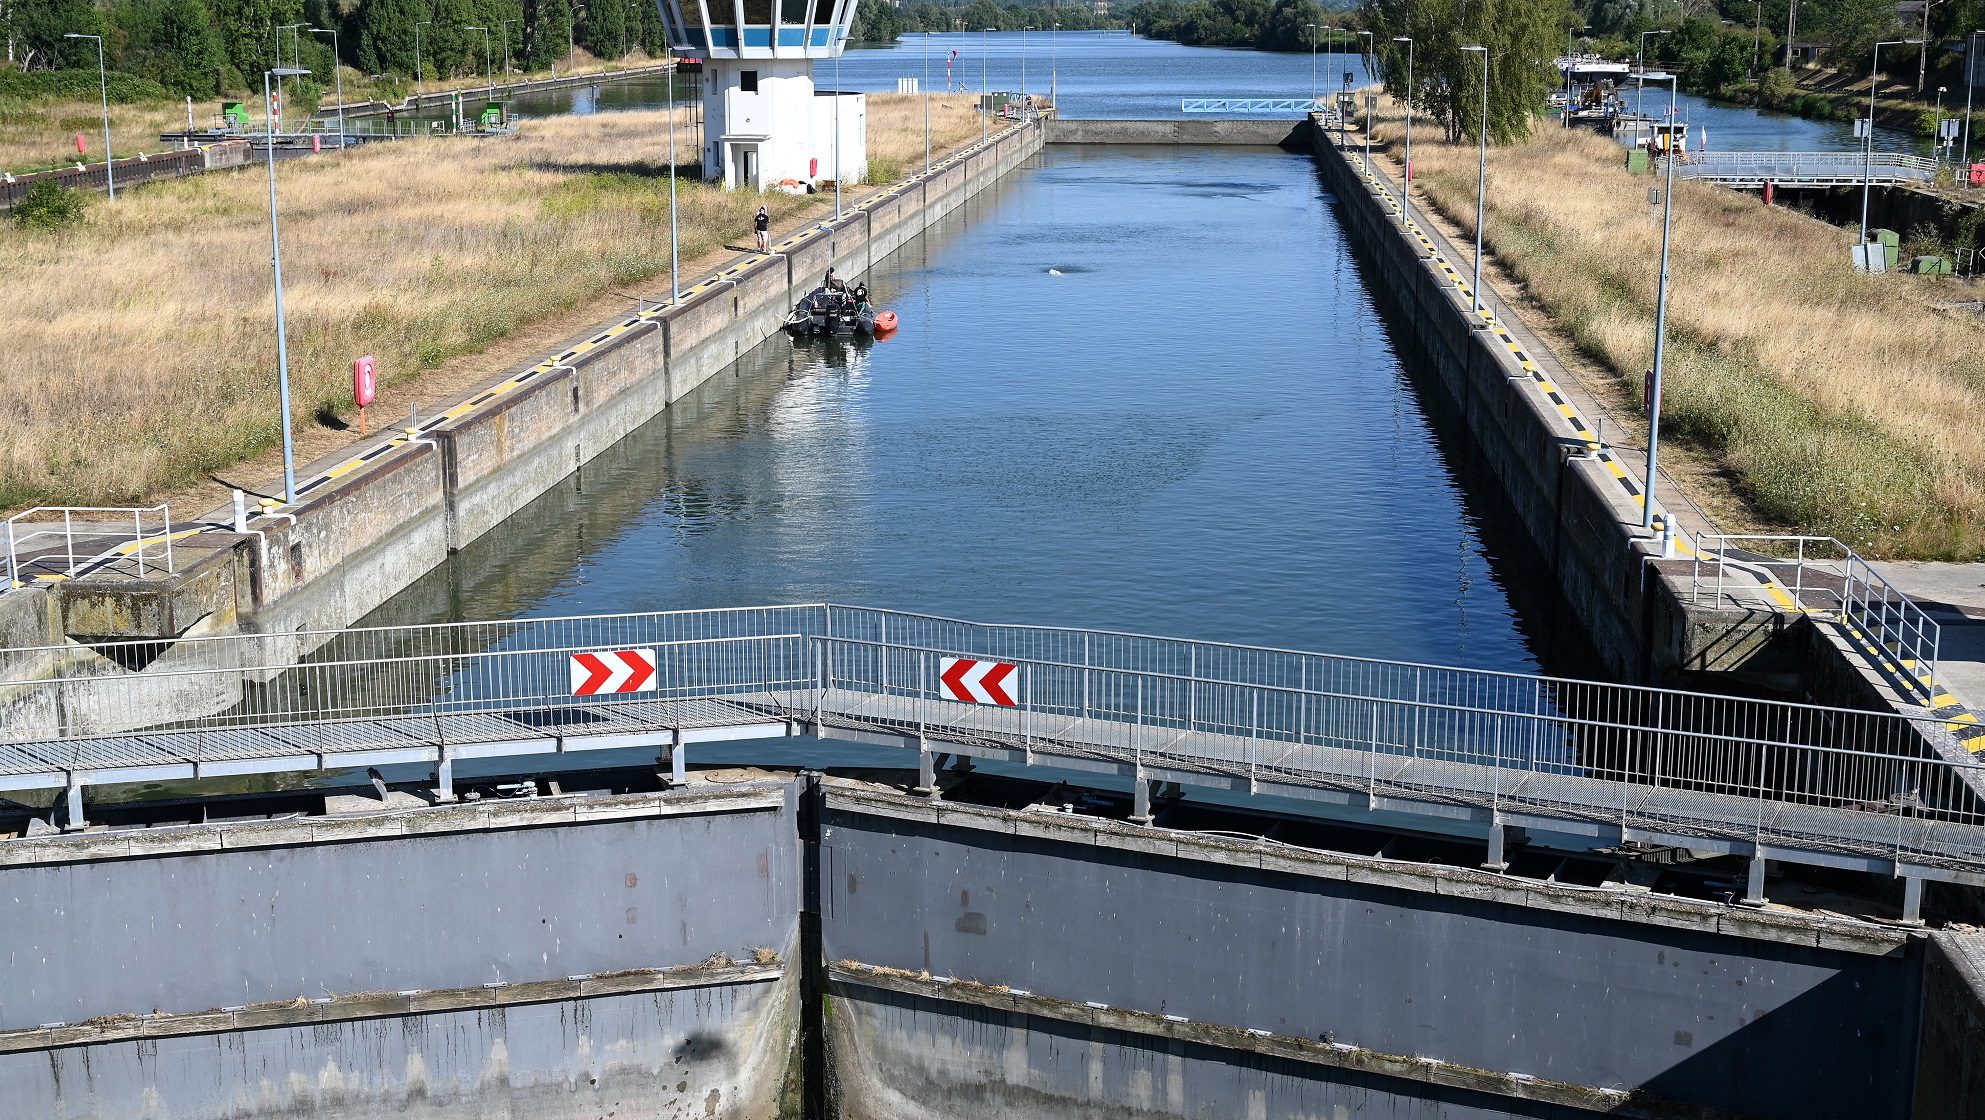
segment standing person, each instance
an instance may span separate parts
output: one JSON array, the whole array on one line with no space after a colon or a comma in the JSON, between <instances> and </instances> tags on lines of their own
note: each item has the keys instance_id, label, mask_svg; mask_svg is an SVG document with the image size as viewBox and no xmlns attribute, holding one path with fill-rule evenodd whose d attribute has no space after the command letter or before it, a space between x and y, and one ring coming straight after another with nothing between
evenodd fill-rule
<instances>
[{"instance_id":1,"label":"standing person","mask_svg":"<svg viewBox=\"0 0 1985 1120\"><path fill-rule=\"evenodd\" d=\"M769 249L769 214L766 207L761 205L758 209L754 219L754 227L758 251L765 252Z\"/></svg>"}]
</instances>

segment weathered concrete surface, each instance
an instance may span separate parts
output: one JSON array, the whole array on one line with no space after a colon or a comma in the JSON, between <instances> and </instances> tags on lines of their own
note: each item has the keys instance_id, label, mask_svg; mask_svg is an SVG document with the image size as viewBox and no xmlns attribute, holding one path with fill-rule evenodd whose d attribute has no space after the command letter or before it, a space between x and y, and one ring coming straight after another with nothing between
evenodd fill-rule
<instances>
[{"instance_id":1,"label":"weathered concrete surface","mask_svg":"<svg viewBox=\"0 0 1985 1120\"><path fill-rule=\"evenodd\" d=\"M1328 860L1306 869L1265 853L1234 852L1230 865L1179 858L1186 837L1094 821L1065 826L1051 816L946 806L935 823L830 793L822 864L826 956L1022 989L1043 996L1352 1045L1597 1089L1634 1090L1662 1100L1770 1117L1907 1114L1918 1005L1920 952L1899 936L1862 923L1786 924L1723 908L1703 908L1697 929L1621 919L1638 905L1629 892L1587 891L1533 904L1456 879L1430 895L1406 868ZM959 828L953 821L969 814L986 819L988 828ZM1812 1023L1854 1023L1854 1031L1813 1031Z\"/></svg>"},{"instance_id":2,"label":"weathered concrete surface","mask_svg":"<svg viewBox=\"0 0 1985 1120\"><path fill-rule=\"evenodd\" d=\"M211 1025L204 1031L153 1038L88 1043L0 1055L0 1098L9 1117L73 1120L233 1120L247 1116L366 1120L592 1120L612 1116L767 1120L774 1115L796 1031L792 982L774 979L732 982L535 1002L478 1006L466 994L456 1007L381 1009L374 1016L285 1023L276 1014L252 1025Z\"/></svg>"},{"instance_id":3,"label":"weathered concrete surface","mask_svg":"<svg viewBox=\"0 0 1985 1120\"><path fill-rule=\"evenodd\" d=\"M1914 1120L1972 1120L1985 1115L1985 934L1975 929L1941 931L1931 937L1925 964L1922 1023L1917 1066Z\"/></svg>"},{"instance_id":4,"label":"weathered concrete surface","mask_svg":"<svg viewBox=\"0 0 1985 1120\"><path fill-rule=\"evenodd\" d=\"M1175 120L1077 120L1055 119L1044 122L1046 142L1054 144L1166 144L1307 147L1308 120L1242 120L1206 118Z\"/></svg>"},{"instance_id":5,"label":"weathered concrete surface","mask_svg":"<svg viewBox=\"0 0 1985 1120\"><path fill-rule=\"evenodd\" d=\"M472 810L170 829L134 851L129 834L90 834L0 842L0 855L22 846L35 861L0 868L0 1030L156 1011L182 1013L258 1002L357 992L457 988L692 964L722 952L741 959L761 946L785 956L797 930L799 854L787 787L775 784L747 798L686 792L568 806L523 802L492 805L478 822Z\"/></svg>"},{"instance_id":6,"label":"weathered concrete surface","mask_svg":"<svg viewBox=\"0 0 1985 1120\"><path fill-rule=\"evenodd\" d=\"M1333 1118L1355 1116L1480 1120L1492 1118L1699 1117L1709 1113L1518 1076L1466 1069L1435 1061L1052 999L967 983L917 979L842 964L831 971L837 1013L830 1023L843 1120L975 1120L986 1115L1027 1117L1031 1120L1154 1120L1161 1117Z\"/></svg>"}]
</instances>

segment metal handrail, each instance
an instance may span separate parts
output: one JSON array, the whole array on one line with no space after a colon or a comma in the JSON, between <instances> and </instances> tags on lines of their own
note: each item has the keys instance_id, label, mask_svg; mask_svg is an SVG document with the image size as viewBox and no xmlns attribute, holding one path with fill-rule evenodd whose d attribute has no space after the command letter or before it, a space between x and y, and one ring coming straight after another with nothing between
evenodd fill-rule
<instances>
[{"instance_id":1,"label":"metal handrail","mask_svg":"<svg viewBox=\"0 0 1985 1120\"><path fill-rule=\"evenodd\" d=\"M158 658L146 671L109 670L80 678L0 682L10 721L0 727L0 773L117 769L125 758L199 761L217 744L256 742L217 732L302 727L323 765L421 727L449 742L515 738L516 728L477 728L474 719L530 709L560 724L589 706L644 698L572 696L569 662L574 652L651 649L656 671L644 697L668 702L715 701L820 728L880 726L940 739L1066 745L1078 751L1206 769L1238 768L1300 782L1346 783L1443 800L1485 799L1563 816L1681 829L1692 835L1792 838L1813 847L1985 868L1985 766L1938 755L1940 719L1077 629L997 626L875 609L819 604L365 629L343 633L291 664L278 657L296 634L151 645ZM939 659L953 655L1015 664L1016 707L961 705L939 694ZM224 712L160 715L177 697L234 696ZM615 714L621 728L672 717ZM291 751L297 732L271 740L271 750Z\"/></svg>"},{"instance_id":2,"label":"metal handrail","mask_svg":"<svg viewBox=\"0 0 1985 1120\"><path fill-rule=\"evenodd\" d=\"M1832 618L1858 628L1897 661L1896 668L1919 684L1928 700L1944 694L1937 677L1942 627L1853 548L1835 538L1825 536L1700 533L1694 538L1691 601L1697 601L1704 589L1703 564L1713 564L1716 602L1722 602L1728 570L1734 569L1761 580L1774 577L1771 566L1794 566L1793 584L1786 589L1796 610ZM1754 559L1729 558L1732 544L1778 548L1794 545L1794 555ZM1838 577L1843 584L1839 592L1823 585L1807 586L1808 572Z\"/></svg>"},{"instance_id":3,"label":"metal handrail","mask_svg":"<svg viewBox=\"0 0 1985 1120\"><path fill-rule=\"evenodd\" d=\"M167 504L144 507L91 507L37 506L8 517L0 529L7 561L7 579L0 592L25 586L24 571L35 566L53 568L42 574L68 578L110 567L126 559L134 560L140 578L145 574L149 548L162 543L165 573L175 571L170 512ZM77 528L77 518L101 515L129 516L133 523L128 539L120 528L106 533ZM161 527L155 536L146 529L147 516L156 514ZM42 521L60 515L62 528L37 527ZM115 543L89 551L89 544L106 539ZM60 549L32 542L61 540ZM36 557L34 550L46 547L53 551ZM79 539L85 551L78 555Z\"/></svg>"}]
</instances>

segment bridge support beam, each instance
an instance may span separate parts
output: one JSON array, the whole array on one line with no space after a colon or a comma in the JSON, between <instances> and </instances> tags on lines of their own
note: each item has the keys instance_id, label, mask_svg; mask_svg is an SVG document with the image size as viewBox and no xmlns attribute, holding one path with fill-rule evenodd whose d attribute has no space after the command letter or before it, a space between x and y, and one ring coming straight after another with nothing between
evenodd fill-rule
<instances>
[{"instance_id":1,"label":"bridge support beam","mask_svg":"<svg viewBox=\"0 0 1985 1120\"><path fill-rule=\"evenodd\" d=\"M1903 925L1920 926L1924 924L1921 914L1921 908L1924 889L1924 879L1917 877L1909 876L1904 878L1904 895L1901 920Z\"/></svg>"},{"instance_id":2,"label":"bridge support beam","mask_svg":"<svg viewBox=\"0 0 1985 1120\"><path fill-rule=\"evenodd\" d=\"M1497 872L1506 871L1509 865L1505 858L1505 827L1499 819L1491 824L1488 834L1487 857L1482 865L1483 869Z\"/></svg>"},{"instance_id":3,"label":"bridge support beam","mask_svg":"<svg viewBox=\"0 0 1985 1120\"><path fill-rule=\"evenodd\" d=\"M925 743L919 745L919 760L918 783L914 792L920 795L934 797L937 792L935 773L936 769L936 758Z\"/></svg>"},{"instance_id":4,"label":"bridge support beam","mask_svg":"<svg viewBox=\"0 0 1985 1120\"><path fill-rule=\"evenodd\" d=\"M451 803L456 800L452 779L452 766L453 760L447 748L443 746L440 750L436 773L434 796L436 803Z\"/></svg>"},{"instance_id":5,"label":"bridge support beam","mask_svg":"<svg viewBox=\"0 0 1985 1120\"><path fill-rule=\"evenodd\" d=\"M1748 871L1746 892L1739 902L1747 906L1763 906L1768 902L1764 892L1767 858L1760 852L1754 852L1748 862Z\"/></svg>"},{"instance_id":6,"label":"bridge support beam","mask_svg":"<svg viewBox=\"0 0 1985 1120\"><path fill-rule=\"evenodd\" d=\"M70 771L67 775L65 790L63 831L68 832L82 831L87 828L83 799L83 780L76 772Z\"/></svg>"},{"instance_id":7,"label":"bridge support beam","mask_svg":"<svg viewBox=\"0 0 1985 1120\"><path fill-rule=\"evenodd\" d=\"M665 759L668 769L667 776L662 781L667 788L677 788L687 784L686 771L686 747L681 729L671 731L670 742L665 754Z\"/></svg>"},{"instance_id":8,"label":"bridge support beam","mask_svg":"<svg viewBox=\"0 0 1985 1120\"><path fill-rule=\"evenodd\" d=\"M1129 821L1141 824L1149 824L1153 817L1151 805L1151 783L1140 770L1134 779L1133 796L1133 811Z\"/></svg>"}]
</instances>

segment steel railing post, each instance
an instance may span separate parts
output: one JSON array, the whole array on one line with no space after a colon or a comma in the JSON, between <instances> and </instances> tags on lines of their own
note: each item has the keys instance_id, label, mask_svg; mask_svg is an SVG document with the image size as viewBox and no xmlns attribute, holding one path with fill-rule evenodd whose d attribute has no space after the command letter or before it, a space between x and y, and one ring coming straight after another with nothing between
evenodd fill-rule
<instances>
[{"instance_id":1,"label":"steel railing post","mask_svg":"<svg viewBox=\"0 0 1985 1120\"><path fill-rule=\"evenodd\" d=\"M920 665L917 712L918 740L920 748L927 740L927 711L932 679L930 672L930 654L926 652L919 655Z\"/></svg>"},{"instance_id":2,"label":"steel railing post","mask_svg":"<svg viewBox=\"0 0 1985 1120\"><path fill-rule=\"evenodd\" d=\"M1378 755L1378 740L1379 706L1376 700L1370 701L1371 712L1370 729L1367 746L1368 750L1368 808L1376 808L1376 763Z\"/></svg>"},{"instance_id":3,"label":"steel railing post","mask_svg":"<svg viewBox=\"0 0 1985 1120\"><path fill-rule=\"evenodd\" d=\"M71 512L67 509L63 509L65 544L68 559L67 574L74 575L76 564Z\"/></svg>"},{"instance_id":4,"label":"steel railing post","mask_svg":"<svg viewBox=\"0 0 1985 1120\"><path fill-rule=\"evenodd\" d=\"M15 522L10 517L5 524L6 543L9 566L9 589L21 582L20 577L15 537Z\"/></svg>"},{"instance_id":5,"label":"steel railing post","mask_svg":"<svg viewBox=\"0 0 1985 1120\"><path fill-rule=\"evenodd\" d=\"M878 633L879 641L878 652L880 660L880 684L882 693L886 696L889 690L889 675L888 666L890 649L887 637L887 616L883 615L878 618Z\"/></svg>"},{"instance_id":6,"label":"steel railing post","mask_svg":"<svg viewBox=\"0 0 1985 1120\"><path fill-rule=\"evenodd\" d=\"M822 729L822 721L827 684L824 651L824 639L815 638L815 674L816 692L814 725L816 737L820 736Z\"/></svg>"},{"instance_id":7,"label":"steel railing post","mask_svg":"<svg viewBox=\"0 0 1985 1120\"><path fill-rule=\"evenodd\" d=\"M1085 631L1083 635L1082 710L1082 716L1085 720L1089 718L1091 707L1091 696L1090 647L1091 635Z\"/></svg>"},{"instance_id":8,"label":"steel railing post","mask_svg":"<svg viewBox=\"0 0 1985 1120\"><path fill-rule=\"evenodd\" d=\"M1188 734L1196 732L1196 703L1197 695L1196 646L1188 646L1187 688L1188 692Z\"/></svg>"},{"instance_id":9,"label":"steel railing post","mask_svg":"<svg viewBox=\"0 0 1985 1120\"><path fill-rule=\"evenodd\" d=\"M1259 704L1260 694L1258 690L1250 690L1249 761L1249 769L1250 793L1255 792L1258 775L1258 744Z\"/></svg>"},{"instance_id":10,"label":"steel railing post","mask_svg":"<svg viewBox=\"0 0 1985 1120\"><path fill-rule=\"evenodd\" d=\"M1135 720L1133 732L1134 746L1134 757L1137 770L1138 780L1142 781L1142 750L1143 680L1142 675L1135 677Z\"/></svg>"},{"instance_id":11,"label":"steel railing post","mask_svg":"<svg viewBox=\"0 0 1985 1120\"><path fill-rule=\"evenodd\" d=\"M1023 746L1026 751L1028 764L1032 763L1031 740L1032 715L1031 690L1032 664L1022 665L1022 698Z\"/></svg>"}]
</instances>

